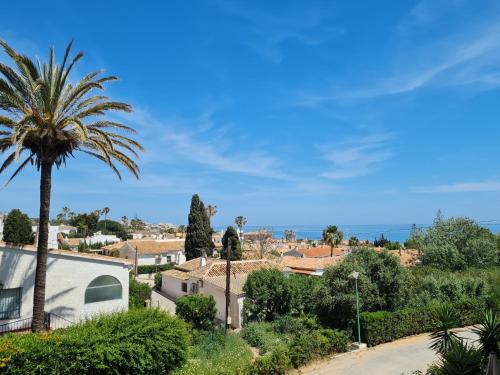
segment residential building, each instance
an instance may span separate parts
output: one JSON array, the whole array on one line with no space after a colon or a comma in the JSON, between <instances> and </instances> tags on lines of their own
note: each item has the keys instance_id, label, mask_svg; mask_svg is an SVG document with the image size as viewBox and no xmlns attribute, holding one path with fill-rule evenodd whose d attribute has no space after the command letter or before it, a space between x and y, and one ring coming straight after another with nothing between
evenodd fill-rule
<instances>
[{"instance_id":1,"label":"residential building","mask_svg":"<svg viewBox=\"0 0 500 375\"><path fill-rule=\"evenodd\" d=\"M295 273L308 275L315 276L322 276L326 268L334 265L343 259L340 257L335 257L313 258L300 257L294 256L284 256L279 259L280 264L285 267L290 269L291 272Z\"/></svg>"},{"instance_id":2,"label":"residential building","mask_svg":"<svg viewBox=\"0 0 500 375\"><path fill-rule=\"evenodd\" d=\"M128 260L99 255L61 250L49 250L47 264L46 295L45 311L60 317L68 324L74 323L97 314L128 309L129 274L132 264ZM34 285L37 252L35 246L14 247L0 242L0 325L9 322L32 317Z\"/></svg>"},{"instance_id":3,"label":"residential building","mask_svg":"<svg viewBox=\"0 0 500 375\"><path fill-rule=\"evenodd\" d=\"M171 239L169 240L131 240L120 242L107 246L103 247L104 252L109 252L117 249L121 258L129 259L135 262L137 250L137 265L158 265L170 263L181 264L185 262L186 260L184 253L184 239Z\"/></svg>"},{"instance_id":4,"label":"residential building","mask_svg":"<svg viewBox=\"0 0 500 375\"><path fill-rule=\"evenodd\" d=\"M225 319L225 313L226 267L226 261L202 257L191 260L171 270L162 272L162 292L173 299L186 295L197 294L210 295L215 299L217 312L215 317L222 321ZM268 260L263 259L261 260L253 260L235 261L231 262L230 297L230 325L234 328L240 328L243 321L243 303L245 296L243 287L250 273L255 270L276 268L283 272L288 272L289 270L281 265Z\"/></svg>"},{"instance_id":5,"label":"residential building","mask_svg":"<svg viewBox=\"0 0 500 375\"><path fill-rule=\"evenodd\" d=\"M304 257L320 258L327 257L331 257L332 253L334 257L346 255L349 251L349 248L336 247L332 249L328 246L318 246L316 247L300 247L296 250L304 255Z\"/></svg>"}]
</instances>

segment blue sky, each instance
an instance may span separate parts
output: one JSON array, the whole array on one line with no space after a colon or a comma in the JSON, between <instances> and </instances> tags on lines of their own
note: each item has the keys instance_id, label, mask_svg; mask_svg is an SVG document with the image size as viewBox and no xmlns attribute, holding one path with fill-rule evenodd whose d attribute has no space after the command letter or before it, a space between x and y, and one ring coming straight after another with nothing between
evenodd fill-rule
<instances>
[{"instance_id":1,"label":"blue sky","mask_svg":"<svg viewBox=\"0 0 500 375\"><path fill-rule=\"evenodd\" d=\"M481 220L500 219L500 2L491 1L441 0L357 2L351 1L188 1L152 2L90 1L80 2L52 1L50 8L34 1L26 13L26 3L9 2L2 7L7 15L0 26L0 36L21 52L44 58L52 44L60 54L69 40L74 39L75 50L85 51L85 58L77 68L77 76L99 68L122 78L107 89L112 98L132 103L135 112L120 119L137 128L146 150L140 161L142 176L139 182L128 176L121 183L103 166L81 155L54 175L52 209L54 216L63 205L78 211L110 206L112 217L137 216L152 221L186 222L191 194L198 192L206 203L217 204L219 211L213 221L215 225L226 225L241 213L252 225L418 223L429 223L440 208L446 216L465 215ZM0 192L0 211L18 207L36 216L38 205L38 174L31 169Z\"/></svg>"}]
</instances>

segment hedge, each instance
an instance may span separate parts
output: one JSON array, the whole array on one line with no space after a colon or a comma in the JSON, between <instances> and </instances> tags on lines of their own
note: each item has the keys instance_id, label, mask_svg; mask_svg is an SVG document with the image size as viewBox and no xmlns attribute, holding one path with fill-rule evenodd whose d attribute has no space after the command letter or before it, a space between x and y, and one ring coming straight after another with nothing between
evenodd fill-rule
<instances>
[{"instance_id":1,"label":"hedge","mask_svg":"<svg viewBox=\"0 0 500 375\"><path fill-rule=\"evenodd\" d=\"M368 346L372 346L391 341L407 336L428 332L436 328L437 322L435 311L436 305L432 305L426 308L410 308L398 310L394 312L383 311L371 312L364 312L360 314L362 340L366 342ZM480 304L467 301L461 301L451 305L456 310L459 317L459 325L462 326L472 325L478 322L479 313L482 307Z\"/></svg>"},{"instance_id":2,"label":"hedge","mask_svg":"<svg viewBox=\"0 0 500 375\"><path fill-rule=\"evenodd\" d=\"M169 264L153 265L140 265L137 267L138 271L138 274L151 274L168 270L173 269L175 265L175 263L167 263Z\"/></svg>"},{"instance_id":3,"label":"hedge","mask_svg":"<svg viewBox=\"0 0 500 375\"><path fill-rule=\"evenodd\" d=\"M104 315L77 325L47 333L18 335L12 334L0 338L0 373L5 374L61 374L165 374L180 366L187 360L188 333L186 324L179 319L155 309L136 310Z\"/></svg>"}]
</instances>

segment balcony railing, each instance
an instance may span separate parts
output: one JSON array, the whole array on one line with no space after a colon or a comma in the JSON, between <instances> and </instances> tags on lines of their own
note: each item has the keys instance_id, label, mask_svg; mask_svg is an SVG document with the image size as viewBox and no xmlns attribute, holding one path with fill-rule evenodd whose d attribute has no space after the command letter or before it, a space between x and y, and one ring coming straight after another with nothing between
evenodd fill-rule
<instances>
[{"instance_id":1,"label":"balcony railing","mask_svg":"<svg viewBox=\"0 0 500 375\"><path fill-rule=\"evenodd\" d=\"M0 335L2 335L10 332L12 333L30 331L32 323L33 317L28 317L30 318L26 318L14 321L8 323L0 324ZM72 324L73 322L56 314L46 312L44 315L44 326L46 330L53 330L61 328L65 328Z\"/></svg>"}]
</instances>

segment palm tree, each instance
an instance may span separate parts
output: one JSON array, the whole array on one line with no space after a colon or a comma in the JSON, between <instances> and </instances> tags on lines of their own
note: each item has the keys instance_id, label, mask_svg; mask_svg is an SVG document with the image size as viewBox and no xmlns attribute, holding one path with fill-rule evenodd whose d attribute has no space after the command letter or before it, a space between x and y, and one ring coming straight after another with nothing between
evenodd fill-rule
<instances>
[{"instance_id":1,"label":"palm tree","mask_svg":"<svg viewBox=\"0 0 500 375\"><path fill-rule=\"evenodd\" d=\"M105 216L104 229L106 229L107 221L107 215L109 214L110 210L110 208L108 207L104 207L101 211L104 216Z\"/></svg>"},{"instance_id":2,"label":"palm tree","mask_svg":"<svg viewBox=\"0 0 500 375\"><path fill-rule=\"evenodd\" d=\"M473 331L478 337L478 341L483 354L484 359L487 360L490 355L500 358L500 351L499 347L500 339L500 318L495 311L491 310L487 310L483 315L481 319L479 327L473 329Z\"/></svg>"},{"instance_id":3,"label":"palm tree","mask_svg":"<svg viewBox=\"0 0 500 375\"><path fill-rule=\"evenodd\" d=\"M122 216L122 218L121 219L124 226L127 227L129 226L129 221L127 216Z\"/></svg>"},{"instance_id":4,"label":"palm tree","mask_svg":"<svg viewBox=\"0 0 500 375\"><path fill-rule=\"evenodd\" d=\"M331 225L330 225L324 230L323 231L323 240L326 244L330 246L331 250L331 257L333 257L333 248L341 243L343 238L343 232L339 230L337 226Z\"/></svg>"},{"instance_id":5,"label":"palm tree","mask_svg":"<svg viewBox=\"0 0 500 375\"><path fill-rule=\"evenodd\" d=\"M66 206L62 208L62 213L64 217L64 220L67 221L68 217L68 213L70 212L70 208Z\"/></svg>"},{"instance_id":6,"label":"palm tree","mask_svg":"<svg viewBox=\"0 0 500 375\"><path fill-rule=\"evenodd\" d=\"M53 166L60 167L79 151L96 158L105 163L121 178L120 172L114 163L119 163L139 178L139 169L133 158L142 147L139 143L118 133L125 132L135 132L132 128L104 117L110 110L130 112L132 108L126 103L110 101L108 97L97 92L103 90L105 82L117 80L115 76L101 77L101 71L91 72L72 85L67 78L77 62L83 57L83 53L78 53L69 61L72 43L68 44L62 61L60 65L55 62L54 48L50 49L50 60L43 64L39 61L34 62L28 57L20 54L0 39L0 45L10 58L13 68L0 62L0 130L0 153L10 152L0 167L0 173L23 156L20 164L6 183L11 181L29 164L34 164L40 172L40 195L39 232L34 292L32 331L40 331L44 329L45 288L46 281L48 230Z\"/></svg>"},{"instance_id":7,"label":"palm tree","mask_svg":"<svg viewBox=\"0 0 500 375\"><path fill-rule=\"evenodd\" d=\"M237 216L235 219L235 223L239 229L239 236L241 240L243 236L243 228L246 224L247 223L247 219L243 216Z\"/></svg>"},{"instance_id":8,"label":"palm tree","mask_svg":"<svg viewBox=\"0 0 500 375\"><path fill-rule=\"evenodd\" d=\"M210 203L206 208L206 212L208 217L210 221L212 217L216 215L217 211L217 206L215 205L210 205Z\"/></svg>"}]
</instances>

